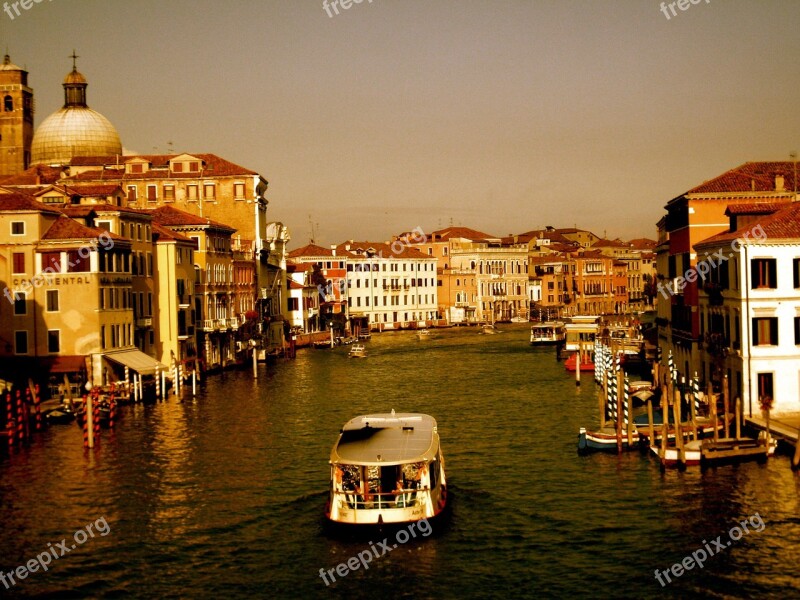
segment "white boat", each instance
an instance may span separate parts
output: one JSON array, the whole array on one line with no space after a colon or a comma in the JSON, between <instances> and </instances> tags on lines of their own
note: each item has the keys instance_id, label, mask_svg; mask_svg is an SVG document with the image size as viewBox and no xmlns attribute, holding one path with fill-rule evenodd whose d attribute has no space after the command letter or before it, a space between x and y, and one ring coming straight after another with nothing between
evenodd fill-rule
<instances>
[{"instance_id":1,"label":"white boat","mask_svg":"<svg viewBox=\"0 0 800 600\"><path fill-rule=\"evenodd\" d=\"M361 344L353 344L350 349L348 356L350 358L366 358L367 352L365 346Z\"/></svg>"},{"instance_id":2,"label":"white boat","mask_svg":"<svg viewBox=\"0 0 800 600\"><path fill-rule=\"evenodd\" d=\"M481 327L481 331L477 332L480 334L491 335L499 333L499 331L495 328L494 324L483 324Z\"/></svg>"},{"instance_id":3,"label":"white boat","mask_svg":"<svg viewBox=\"0 0 800 600\"><path fill-rule=\"evenodd\" d=\"M559 321L547 321L549 322L537 323L531 326L530 345L539 345L556 344L565 340L565 330L564 323Z\"/></svg>"},{"instance_id":4,"label":"white boat","mask_svg":"<svg viewBox=\"0 0 800 600\"><path fill-rule=\"evenodd\" d=\"M358 525L377 525L410 522L435 517L445 510L447 503L447 492L444 463L435 419L428 415L416 413L397 413L393 412L364 415L353 418L344 425L330 455L331 476L330 495L326 511L327 518L334 523Z\"/></svg>"},{"instance_id":5,"label":"white boat","mask_svg":"<svg viewBox=\"0 0 800 600\"><path fill-rule=\"evenodd\" d=\"M417 331L417 334L420 339L429 339L430 337L430 331L427 329L422 329Z\"/></svg>"}]
</instances>

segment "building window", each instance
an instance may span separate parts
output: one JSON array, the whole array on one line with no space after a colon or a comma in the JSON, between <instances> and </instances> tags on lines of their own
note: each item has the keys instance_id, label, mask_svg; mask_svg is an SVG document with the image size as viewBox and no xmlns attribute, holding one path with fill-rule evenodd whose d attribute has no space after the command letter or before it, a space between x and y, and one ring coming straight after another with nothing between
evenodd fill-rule
<instances>
[{"instance_id":1,"label":"building window","mask_svg":"<svg viewBox=\"0 0 800 600\"><path fill-rule=\"evenodd\" d=\"M106 327L107 326L103 325L100 328L100 335L101 349L106 349Z\"/></svg>"},{"instance_id":2,"label":"building window","mask_svg":"<svg viewBox=\"0 0 800 600\"><path fill-rule=\"evenodd\" d=\"M42 271L46 273L58 273L62 272L61 263L61 256L60 252L49 252L47 253L42 253L41 257L42 263Z\"/></svg>"},{"instance_id":3,"label":"building window","mask_svg":"<svg viewBox=\"0 0 800 600\"><path fill-rule=\"evenodd\" d=\"M189 164L189 171L194 172L196 172L200 170L198 161L191 161Z\"/></svg>"},{"instance_id":4,"label":"building window","mask_svg":"<svg viewBox=\"0 0 800 600\"><path fill-rule=\"evenodd\" d=\"M47 334L48 344L48 353L60 353L60 330L48 330Z\"/></svg>"},{"instance_id":5,"label":"building window","mask_svg":"<svg viewBox=\"0 0 800 600\"><path fill-rule=\"evenodd\" d=\"M288 298L288 310L291 311L298 311L299 309L299 303L297 298Z\"/></svg>"},{"instance_id":6,"label":"building window","mask_svg":"<svg viewBox=\"0 0 800 600\"><path fill-rule=\"evenodd\" d=\"M14 315L18 316L22 316L27 315L27 296L26 292L14 292Z\"/></svg>"},{"instance_id":7,"label":"building window","mask_svg":"<svg viewBox=\"0 0 800 600\"><path fill-rule=\"evenodd\" d=\"M796 257L793 261L793 286L795 289L800 288L800 259Z\"/></svg>"},{"instance_id":8,"label":"building window","mask_svg":"<svg viewBox=\"0 0 800 600\"><path fill-rule=\"evenodd\" d=\"M25 329L20 331L15 331L15 354L28 354L28 333Z\"/></svg>"},{"instance_id":9,"label":"building window","mask_svg":"<svg viewBox=\"0 0 800 600\"><path fill-rule=\"evenodd\" d=\"M245 197L245 183L234 183L234 198L242 201Z\"/></svg>"},{"instance_id":10,"label":"building window","mask_svg":"<svg viewBox=\"0 0 800 600\"><path fill-rule=\"evenodd\" d=\"M174 185L164 185L163 192L163 196L164 202L173 202L175 199L175 189Z\"/></svg>"},{"instance_id":11,"label":"building window","mask_svg":"<svg viewBox=\"0 0 800 600\"><path fill-rule=\"evenodd\" d=\"M13 252L13 274L22 274L26 273L25 260L25 253L19 252Z\"/></svg>"},{"instance_id":12,"label":"building window","mask_svg":"<svg viewBox=\"0 0 800 600\"><path fill-rule=\"evenodd\" d=\"M11 236L20 236L25 235L25 221L11 221Z\"/></svg>"},{"instance_id":13,"label":"building window","mask_svg":"<svg viewBox=\"0 0 800 600\"><path fill-rule=\"evenodd\" d=\"M147 185L147 200L150 202L155 202L157 199L157 186L155 185Z\"/></svg>"},{"instance_id":14,"label":"building window","mask_svg":"<svg viewBox=\"0 0 800 600\"><path fill-rule=\"evenodd\" d=\"M46 312L59 312L59 290L46 290Z\"/></svg>"},{"instance_id":15,"label":"building window","mask_svg":"<svg viewBox=\"0 0 800 600\"><path fill-rule=\"evenodd\" d=\"M210 200L215 200L215 184L211 183L204 183L203 188L204 198Z\"/></svg>"},{"instance_id":16,"label":"building window","mask_svg":"<svg viewBox=\"0 0 800 600\"><path fill-rule=\"evenodd\" d=\"M187 201L197 201L198 197L198 186L195 184L187 184Z\"/></svg>"},{"instance_id":17,"label":"building window","mask_svg":"<svg viewBox=\"0 0 800 600\"><path fill-rule=\"evenodd\" d=\"M751 264L751 269L752 289L773 289L777 287L776 282L776 259L752 259Z\"/></svg>"},{"instance_id":18,"label":"building window","mask_svg":"<svg viewBox=\"0 0 800 600\"><path fill-rule=\"evenodd\" d=\"M769 345L773 346L778 345L778 319L775 317L770 317L766 318L752 318L752 327L753 345L758 346L762 346Z\"/></svg>"},{"instance_id":19,"label":"building window","mask_svg":"<svg viewBox=\"0 0 800 600\"><path fill-rule=\"evenodd\" d=\"M176 162L172 163L172 171L178 173L182 172L183 170L183 163L179 162Z\"/></svg>"},{"instance_id":20,"label":"building window","mask_svg":"<svg viewBox=\"0 0 800 600\"><path fill-rule=\"evenodd\" d=\"M89 256L82 256L80 251L68 251L68 255L67 272L90 272L90 260Z\"/></svg>"},{"instance_id":21,"label":"building window","mask_svg":"<svg viewBox=\"0 0 800 600\"><path fill-rule=\"evenodd\" d=\"M143 173L143 164L141 163L135 163L130 165L130 172L133 173Z\"/></svg>"},{"instance_id":22,"label":"building window","mask_svg":"<svg viewBox=\"0 0 800 600\"><path fill-rule=\"evenodd\" d=\"M11 96L7 94L4 98L4 111L7 112L12 112L13 110L13 100Z\"/></svg>"},{"instance_id":23,"label":"building window","mask_svg":"<svg viewBox=\"0 0 800 600\"><path fill-rule=\"evenodd\" d=\"M137 201L137 186L133 185L129 185L128 187L127 185L127 201L132 203Z\"/></svg>"},{"instance_id":24,"label":"building window","mask_svg":"<svg viewBox=\"0 0 800 600\"><path fill-rule=\"evenodd\" d=\"M759 401L763 398L774 398L773 385L773 373L757 373L758 381L758 389Z\"/></svg>"},{"instance_id":25,"label":"building window","mask_svg":"<svg viewBox=\"0 0 800 600\"><path fill-rule=\"evenodd\" d=\"M794 329L795 345L800 345L800 317L794 317Z\"/></svg>"}]
</instances>

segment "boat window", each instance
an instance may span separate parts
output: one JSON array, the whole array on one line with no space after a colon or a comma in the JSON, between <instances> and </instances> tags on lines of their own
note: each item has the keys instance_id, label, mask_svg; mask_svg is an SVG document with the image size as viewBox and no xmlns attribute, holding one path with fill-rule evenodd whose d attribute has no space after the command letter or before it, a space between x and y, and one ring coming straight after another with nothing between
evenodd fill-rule
<instances>
[{"instance_id":1,"label":"boat window","mask_svg":"<svg viewBox=\"0 0 800 600\"><path fill-rule=\"evenodd\" d=\"M438 454L437 458L432 461L429 466L430 472L430 485L431 489L437 488L438 480Z\"/></svg>"}]
</instances>

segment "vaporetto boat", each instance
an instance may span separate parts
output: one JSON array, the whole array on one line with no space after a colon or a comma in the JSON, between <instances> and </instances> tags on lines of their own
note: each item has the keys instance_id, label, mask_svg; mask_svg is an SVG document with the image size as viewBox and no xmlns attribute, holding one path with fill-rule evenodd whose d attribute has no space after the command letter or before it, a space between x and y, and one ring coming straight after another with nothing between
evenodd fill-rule
<instances>
[{"instance_id":1,"label":"vaporetto boat","mask_svg":"<svg viewBox=\"0 0 800 600\"><path fill-rule=\"evenodd\" d=\"M405 523L439 516L447 507L447 489L444 463L436 420L429 415L414 413L397 413L393 412L363 415L353 418L344 425L330 455L331 480L329 501L326 510L326 516L335 523L359 525L375 525Z\"/></svg>"}]
</instances>

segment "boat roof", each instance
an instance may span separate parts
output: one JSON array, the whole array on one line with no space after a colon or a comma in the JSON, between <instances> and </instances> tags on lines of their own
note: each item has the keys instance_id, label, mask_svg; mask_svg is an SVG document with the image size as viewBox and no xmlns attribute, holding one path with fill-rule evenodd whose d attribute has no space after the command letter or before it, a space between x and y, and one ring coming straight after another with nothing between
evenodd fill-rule
<instances>
[{"instance_id":1,"label":"boat roof","mask_svg":"<svg viewBox=\"0 0 800 600\"><path fill-rule=\"evenodd\" d=\"M330 460L332 464L386 465L433 460L439 447L439 438L435 419L428 415L416 413L393 413L378 413L358 416L347 422L343 427L339 437L331 452Z\"/></svg>"},{"instance_id":2,"label":"boat roof","mask_svg":"<svg viewBox=\"0 0 800 600\"><path fill-rule=\"evenodd\" d=\"M542 328L563 327L566 323L559 321L545 321L547 322L542 322L534 324L530 327L535 328Z\"/></svg>"}]
</instances>

